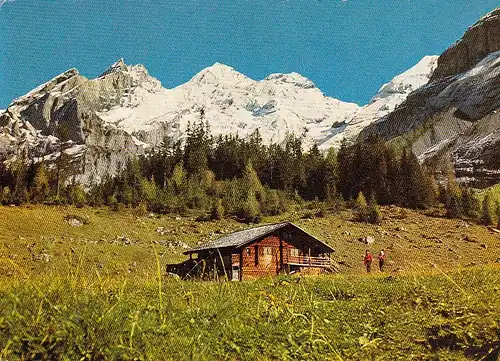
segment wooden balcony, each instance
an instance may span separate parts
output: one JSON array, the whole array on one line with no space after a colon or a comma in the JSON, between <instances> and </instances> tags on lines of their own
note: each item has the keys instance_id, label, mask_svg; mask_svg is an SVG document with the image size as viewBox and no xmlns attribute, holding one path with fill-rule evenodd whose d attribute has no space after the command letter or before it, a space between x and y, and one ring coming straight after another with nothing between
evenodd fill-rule
<instances>
[{"instance_id":1,"label":"wooden balcony","mask_svg":"<svg viewBox=\"0 0 500 361\"><path fill-rule=\"evenodd\" d=\"M323 257L301 256L293 256L289 255L287 260L285 259L285 264L304 267L315 267L328 268L332 267L332 260L328 257Z\"/></svg>"}]
</instances>

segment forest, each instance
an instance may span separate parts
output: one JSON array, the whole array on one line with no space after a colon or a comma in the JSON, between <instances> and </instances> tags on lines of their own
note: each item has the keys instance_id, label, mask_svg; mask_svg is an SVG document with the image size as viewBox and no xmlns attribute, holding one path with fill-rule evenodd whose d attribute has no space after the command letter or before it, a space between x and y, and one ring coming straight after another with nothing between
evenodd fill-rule
<instances>
[{"instance_id":1,"label":"forest","mask_svg":"<svg viewBox=\"0 0 500 361\"><path fill-rule=\"evenodd\" d=\"M497 225L500 219L500 205L487 193L481 201L474 190L456 181L450 164L447 174L442 174L438 183L435 171L420 164L416 156L409 149L397 150L375 134L353 145L343 144L337 152L333 149L323 153L316 144L304 152L302 138L290 134L282 144L264 145L258 130L247 140L236 135L212 136L207 123L200 122L189 126L184 140L175 142L166 137L160 147L143 156L129 160L122 172L86 189L82 185L65 182L50 165L19 160L8 166L0 162L0 200L2 204L70 204L78 206L108 206L114 209L122 207L135 208L137 212L178 213L194 210L200 214L200 219L220 219L229 215L245 222L259 222L261 215L277 215L305 202L318 202L319 213L338 211L346 207L354 207L359 220L374 223L382 221L378 205L394 205L414 209L429 209L443 204L448 217L473 219L487 225Z\"/></svg>"}]
</instances>

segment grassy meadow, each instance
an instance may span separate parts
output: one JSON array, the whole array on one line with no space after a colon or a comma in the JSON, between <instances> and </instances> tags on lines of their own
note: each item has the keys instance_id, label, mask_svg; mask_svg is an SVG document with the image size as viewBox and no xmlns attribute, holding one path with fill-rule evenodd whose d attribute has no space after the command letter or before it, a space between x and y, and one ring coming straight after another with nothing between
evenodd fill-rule
<instances>
[{"instance_id":1,"label":"grassy meadow","mask_svg":"<svg viewBox=\"0 0 500 361\"><path fill-rule=\"evenodd\" d=\"M317 277L286 276L241 282L181 281L165 276L165 264L183 260L183 246L190 246L248 226L229 219L199 222L194 215L138 215L132 210L111 211L107 209L38 206L0 207L0 360L296 360L496 360L500 349L500 232L462 220L445 219L440 210L424 213L389 207L382 208L383 220L381 226L355 222L350 210L317 218L313 204L310 209L264 218L263 223L291 220L336 249L333 257L340 264L341 274ZM389 258L386 272L365 275L361 259L367 246L374 252L386 248ZM376 242L369 247L357 239L371 235ZM70 224L75 218L82 222L77 226Z\"/></svg>"}]
</instances>

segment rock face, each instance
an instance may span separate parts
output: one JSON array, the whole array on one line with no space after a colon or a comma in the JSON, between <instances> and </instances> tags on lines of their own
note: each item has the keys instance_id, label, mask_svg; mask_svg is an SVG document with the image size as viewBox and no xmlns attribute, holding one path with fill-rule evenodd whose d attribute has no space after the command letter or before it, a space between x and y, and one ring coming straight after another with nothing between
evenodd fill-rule
<instances>
[{"instance_id":1,"label":"rock face","mask_svg":"<svg viewBox=\"0 0 500 361\"><path fill-rule=\"evenodd\" d=\"M372 99L370 103L360 108L346 118L345 122L332 130L330 135L320 142L320 148L326 148L333 147L338 148L345 139L349 143L354 142L359 134L364 128L393 111L399 105L407 98L409 94L428 83L437 65L438 56L426 56L417 64L405 72L397 76L388 83L383 85L376 95Z\"/></svg>"},{"instance_id":2,"label":"rock face","mask_svg":"<svg viewBox=\"0 0 500 361\"><path fill-rule=\"evenodd\" d=\"M109 107L117 105L128 90L137 85L137 80L130 75L123 72L112 72L100 78L89 80L79 74L76 69L70 69L14 101L0 117L0 157L8 162L20 157L38 161L45 161L52 168L58 168L64 180L87 184L98 182L107 174L113 175L124 166L130 156L143 153L147 145L139 141L132 135L105 123L97 114Z\"/></svg>"},{"instance_id":3,"label":"rock face","mask_svg":"<svg viewBox=\"0 0 500 361\"><path fill-rule=\"evenodd\" d=\"M434 73L431 80L434 81L465 72L491 53L500 50L500 8L497 8L482 18L478 22L468 29L464 36L441 55L438 62L439 66Z\"/></svg>"},{"instance_id":4,"label":"rock face","mask_svg":"<svg viewBox=\"0 0 500 361\"><path fill-rule=\"evenodd\" d=\"M114 175L123 168L129 159L159 145L167 136L175 140L183 140L188 124L203 120L209 123L211 134L236 134L246 138L258 129L265 144L282 142L289 133L304 137L305 148L317 143L321 148L338 147L343 139L353 141L361 129L392 110L414 90L427 83L435 67L436 57L427 57L414 67L383 86L369 105L362 107L325 96L310 80L296 73L284 74L272 74L259 81L251 79L228 66L218 63L201 71L186 83L168 90L141 65L129 66L121 59L95 79L86 79L75 69L70 69L12 102L6 111L0 112L0 160L8 162L21 158L46 162L52 169L56 169L65 181L91 185L99 182L105 177Z\"/></svg>"},{"instance_id":5,"label":"rock face","mask_svg":"<svg viewBox=\"0 0 500 361\"><path fill-rule=\"evenodd\" d=\"M498 85L500 78L500 8L483 18L466 32L463 38L446 51L439 57L436 68L429 83L412 93L396 110L370 125L361 132L360 140L372 133L379 133L386 139L401 145L411 145L414 152L421 160L439 166L445 158L452 157L459 180L473 183L477 186L486 186L500 181L500 114L496 113L500 106L500 91Z\"/></svg>"}]
</instances>

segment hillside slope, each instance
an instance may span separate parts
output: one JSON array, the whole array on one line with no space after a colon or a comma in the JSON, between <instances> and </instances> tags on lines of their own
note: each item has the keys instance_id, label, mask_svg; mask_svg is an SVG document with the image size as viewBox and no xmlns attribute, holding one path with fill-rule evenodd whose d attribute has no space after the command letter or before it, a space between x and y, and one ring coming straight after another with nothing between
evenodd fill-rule
<instances>
[{"instance_id":1,"label":"hillside slope","mask_svg":"<svg viewBox=\"0 0 500 361\"><path fill-rule=\"evenodd\" d=\"M186 258L181 254L186 248L250 226L241 224L231 219L208 222L196 222L192 216L171 216L137 217L131 211L113 212L106 209L37 206L33 207L0 207L0 278L24 274L9 263L9 259L20 265L28 275L35 276L49 272L64 272L68 260L81 258L82 266L89 270L97 268L103 273L139 277L144 272L153 272L156 266L152 246L156 247L160 253L162 265L177 262ZM354 222L352 212L344 212L339 215L330 215L325 218L302 218L311 211L290 212L281 216L265 217L263 223L274 223L290 220L330 245L337 251L331 257L340 264L341 273L365 273L361 259L365 249L370 248L375 252L384 247L389 255L388 272L433 271L434 265L444 270L474 265L495 263L500 261L500 234L485 227L461 221L429 216L422 213L391 207L384 207L382 226ZM76 226L66 220L67 217L88 220L88 224ZM375 238L375 243L368 246L358 239L368 236Z\"/></svg>"}]
</instances>

